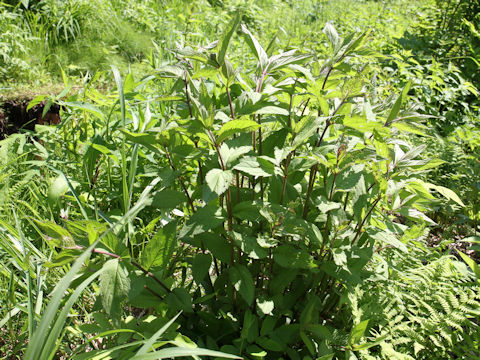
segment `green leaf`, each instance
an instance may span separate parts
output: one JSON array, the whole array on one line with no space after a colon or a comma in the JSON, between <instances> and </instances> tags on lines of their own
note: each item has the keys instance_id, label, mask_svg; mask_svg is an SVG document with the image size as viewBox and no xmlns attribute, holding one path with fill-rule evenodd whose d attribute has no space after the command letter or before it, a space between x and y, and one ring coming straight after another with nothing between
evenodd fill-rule
<instances>
[{"instance_id":1,"label":"green leaf","mask_svg":"<svg viewBox=\"0 0 480 360\"><path fill-rule=\"evenodd\" d=\"M296 135L292 143L292 147L294 149L300 145L306 140L310 138L314 133L317 128L319 127L320 123L324 122L325 118L309 116L304 118L299 122L295 126L295 131Z\"/></svg>"},{"instance_id":2,"label":"green leaf","mask_svg":"<svg viewBox=\"0 0 480 360\"><path fill-rule=\"evenodd\" d=\"M393 246L393 247L398 249L402 251L403 252L408 253L408 249L406 245L395 236L395 234L389 233L385 231L381 231L374 234L370 234L371 237L381 243L382 243Z\"/></svg>"},{"instance_id":3,"label":"green leaf","mask_svg":"<svg viewBox=\"0 0 480 360\"><path fill-rule=\"evenodd\" d=\"M205 180L210 190L218 195L223 194L229 187L233 179L233 174L231 170L211 169L206 175Z\"/></svg>"},{"instance_id":4,"label":"green leaf","mask_svg":"<svg viewBox=\"0 0 480 360\"><path fill-rule=\"evenodd\" d=\"M223 34L222 39L220 43L220 49L218 53L218 56L217 61L220 66L222 66L224 61L225 55L231 38L238 26L242 17L240 12L237 12L237 14L234 19L227 31Z\"/></svg>"},{"instance_id":5,"label":"green leaf","mask_svg":"<svg viewBox=\"0 0 480 360\"><path fill-rule=\"evenodd\" d=\"M46 240L51 242L54 246L58 247L71 248L76 246L75 242L72 236L69 231L58 225L53 222L48 221L44 222L39 221L35 220L36 223L40 228L45 236Z\"/></svg>"},{"instance_id":6,"label":"green leaf","mask_svg":"<svg viewBox=\"0 0 480 360\"><path fill-rule=\"evenodd\" d=\"M480 281L480 266L472 259L461 251L457 250L458 253L465 262L472 270L479 281Z\"/></svg>"},{"instance_id":7,"label":"green leaf","mask_svg":"<svg viewBox=\"0 0 480 360\"><path fill-rule=\"evenodd\" d=\"M336 30L331 22L327 22L323 30L323 33L326 34L335 52L337 51L340 44L341 40Z\"/></svg>"},{"instance_id":8,"label":"green leaf","mask_svg":"<svg viewBox=\"0 0 480 360\"><path fill-rule=\"evenodd\" d=\"M407 132L423 136L428 136L425 132L425 127L420 125L415 125L410 123L404 122L394 122L391 126L401 131Z\"/></svg>"},{"instance_id":9,"label":"green leaf","mask_svg":"<svg viewBox=\"0 0 480 360\"><path fill-rule=\"evenodd\" d=\"M174 190L169 189L165 189L156 193L153 197L151 204L151 206L156 208L163 209L174 209L179 205L187 201L186 195L184 193Z\"/></svg>"},{"instance_id":10,"label":"green leaf","mask_svg":"<svg viewBox=\"0 0 480 360\"><path fill-rule=\"evenodd\" d=\"M255 292L255 287L254 282L252 276L249 271L245 266L241 265L237 265L229 269L230 270L229 274L231 283L240 294L249 306L253 303Z\"/></svg>"},{"instance_id":11,"label":"green leaf","mask_svg":"<svg viewBox=\"0 0 480 360\"><path fill-rule=\"evenodd\" d=\"M33 335L29 341L24 357L25 360L36 360L42 357L43 352L45 357L50 356L52 352L55 352L58 336L62 329L65 321L71 308L82 292L100 273L102 269L92 275L79 286L78 286L67 302L63 306L63 310L58 314L60 307L61 301L74 278L91 254L94 245L92 245L78 257L78 258L64 277L62 277L51 295L48 305L43 314Z\"/></svg>"},{"instance_id":12,"label":"green leaf","mask_svg":"<svg viewBox=\"0 0 480 360\"><path fill-rule=\"evenodd\" d=\"M155 145L155 144L159 143L159 139L158 141L154 135L150 133L137 133L131 132L123 129L119 129L125 134L127 140L131 141L131 142L147 146Z\"/></svg>"},{"instance_id":13,"label":"green leaf","mask_svg":"<svg viewBox=\"0 0 480 360\"><path fill-rule=\"evenodd\" d=\"M102 111L93 105L88 103L81 102L75 101L71 101L73 102L59 102L59 104L65 106L69 107L76 108L87 111L97 116L101 119L104 119L104 115Z\"/></svg>"},{"instance_id":14,"label":"green leaf","mask_svg":"<svg viewBox=\"0 0 480 360\"><path fill-rule=\"evenodd\" d=\"M217 144L221 143L226 139L235 134L245 132L249 132L257 130L261 126L257 122L247 119L237 119L228 122L224 124L217 134Z\"/></svg>"},{"instance_id":15,"label":"green leaf","mask_svg":"<svg viewBox=\"0 0 480 360\"><path fill-rule=\"evenodd\" d=\"M194 215L192 215L185 225L181 230L179 234L179 238L190 237L197 235L214 228L222 224L225 220L225 218L222 209L213 205L209 205L204 207L197 210Z\"/></svg>"},{"instance_id":16,"label":"green leaf","mask_svg":"<svg viewBox=\"0 0 480 360\"><path fill-rule=\"evenodd\" d=\"M463 207L465 207L465 205L455 192L445 187L427 183L426 186L431 189L435 190L449 200L451 200Z\"/></svg>"},{"instance_id":17,"label":"green leaf","mask_svg":"<svg viewBox=\"0 0 480 360\"><path fill-rule=\"evenodd\" d=\"M364 116L354 115L356 116L346 117L343 120L343 125L361 132L372 132L376 129L379 129L383 127L383 125L377 122L371 121L367 121L367 120Z\"/></svg>"},{"instance_id":18,"label":"green leaf","mask_svg":"<svg viewBox=\"0 0 480 360\"><path fill-rule=\"evenodd\" d=\"M171 347L156 351L152 353L145 354L139 355L134 356L131 360L151 360L168 359L176 357L189 357L208 356L218 358L239 359L243 359L240 357L235 355L227 354L223 352L216 351L200 348Z\"/></svg>"},{"instance_id":19,"label":"green leaf","mask_svg":"<svg viewBox=\"0 0 480 360\"><path fill-rule=\"evenodd\" d=\"M401 93L397 99L392 109L387 118L386 123L389 124L394 120L395 120L402 106L406 103L409 90L410 90L411 82L410 80L405 86Z\"/></svg>"},{"instance_id":20,"label":"green leaf","mask_svg":"<svg viewBox=\"0 0 480 360\"><path fill-rule=\"evenodd\" d=\"M179 313L158 330L148 341L146 341L144 345L140 348L136 354L137 356L140 355L146 354L153 346L156 340L173 324L176 319L180 316L181 312L179 312Z\"/></svg>"},{"instance_id":21,"label":"green leaf","mask_svg":"<svg viewBox=\"0 0 480 360\"><path fill-rule=\"evenodd\" d=\"M245 40L253 53L255 56L259 61L259 66L262 71L265 70L268 63L268 55L258 41L247 28L246 26L242 24L241 28L244 35Z\"/></svg>"},{"instance_id":22,"label":"green leaf","mask_svg":"<svg viewBox=\"0 0 480 360\"><path fill-rule=\"evenodd\" d=\"M169 265L172 256L177 247L176 228L176 222L170 222L158 231L148 242L142 253L141 262L143 267L148 270L152 267L160 266L164 268Z\"/></svg>"},{"instance_id":23,"label":"green leaf","mask_svg":"<svg viewBox=\"0 0 480 360\"><path fill-rule=\"evenodd\" d=\"M105 310L111 317L115 317L120 311L121 302L126 298L130 288L130 280L128 276L128 271L118 259L113 259L106 262L103 267L103 271L100 277L100 293L102 297L102 303Z\"/></svg>"},{"instance_id":24,"label":"green leaf","mask_svg":"<svg viewBox=\"0 0 480 360\"><path fill-rule=\"evenodd\" d=\"M275 106L270 106L264 106L255 111L256 114L263 115L282 115L287 116L289 115L289 111L281 107Z\"/></svg>"},{"instance_id":25,"label":"green leaf","mask_svg":"<svg viewBox=\"0 0 480 360\"><path fill-rule=\"evenodd\" d=\"M170 309L179 310L183 311L187 313L192 313L193 311L192 305L193 307L191 296L186 288L175 288L172 292L168 294L166 299L167 305L169 305Z\"/></svg>"},{"instance_id":26,"label":"green leaf","mask_svg":"<svg viewBox=\"0 0 480 360\"><path fill-rule=\"evenodd\" d=\"M354 345L353 348L355 351L364 350L368 349L374 346L376 346L383 342L388 336L389 335L385 335L378 338L373 342L369 342L364 344L358 345Z\"/></svg>"},{"instance_id":27,"label":"green leaf","mask_svg":"<svg viewBox=\"0 0 480 360\"><path fill-rule=\"evenodd\" d=\"M274 261L283 267L293 269L310 269L312 265L312 260L309 254L303 250L297 249L290 245L281 245L274 249L273 253Z\"/></svg>"},{"instance_id":28,"label":"green leaf","mask_svg":"<svg viewBox=\"0 0 480 360\"><path fill-rule=\"evenodd\" d=\"M338 174L335 184L335 188L338 190L350 191L355 188L358 183L362 180L363 175L364 165L362 164L357 164L344 169Z\"/></svg>"},{"instance_id":29,"label":"green leaf","mask_svg":"<svg viewBox=\"0 0 480 360\"><path fill-rule=\"evenodd\" d=\"M192 266L192 274L195 281L199 284L200 284L207 275L210 268L212 262L212 258L210 254L206 254L198 253L197 255L196 253Z\"/></svg>"},{"instance_id":30,"label":"green leaf","mask_svg":"<svg viewBox=\"0 0 480 360\"><path fill-rule=\"evenodd\" d=\"M349 339L349 345L351 346L357 344L360 340L363 337L368 325L369 320L364 320L358 324L354 326L354 327L351 331Z\"/></svg>"},{"instance_id":31,"label":"green leaf","mask_svg":"<svg viewBox=\"0 0 480 360\"><path fill-rule=\"evenodd\" d=\"M275 171L274 165L271 163L258 158L249 156L244 156L240 161L233 169L238 170L245 173L253 176L264 177L268 177L274 175Z\"/></svg>"},{"instance_id":32,"label":"green leaf","mask_svg":"<svg viewBox=\"0 0 480 360\"><path fill-rule=\"evenodd\" d=\"M302 54L296 55L295 54L297 50L293 50L287 51L273 56L269 59L270 63L269 70L271 71L278 70L287 66L288 65L296 64L304 62L307 59L311 57L311 55Z\"/></svg>"},{"instance_id":33,"label":"green leaf","mask_svg":"<svg viewBox=\"0 0 480 360\"><path fill-rule=\"evenodd\" d=\"M52 204L56 204L59 200L67 191L69 189L68 184L64 176L62 175L58 175L49 187L47 197L48 195L48 201Z\"/></svg>"}]
</instances>

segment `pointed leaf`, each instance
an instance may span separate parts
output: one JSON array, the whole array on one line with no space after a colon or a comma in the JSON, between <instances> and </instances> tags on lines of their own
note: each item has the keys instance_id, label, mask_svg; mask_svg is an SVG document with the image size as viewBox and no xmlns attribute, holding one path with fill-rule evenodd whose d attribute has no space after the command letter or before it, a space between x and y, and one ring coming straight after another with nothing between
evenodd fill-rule
<instances>
[{"instance_id":1,"label":"pointed leaf","mask_svg":"<svg viewBox=\"0 0 480 360\"><path fill-rule=\"evenodd\" d=\"M241 18L241 14L242 13L238 12L230 27L224 34L221 41L220 45L220 49L218 55L217 61L220 66L222 66L224 61L225 55L231 38L233 34L237 28L240 22Z\"/></svg>"},{"instance_id":2,"label":"pointed leaf","mask_svg":"<svg viewBox=\"0 0 480 360\"><path fill-rule=\"evenodd\" d=\"M258 41L253 35L247 28L246 26L242 24L241 29L245 36L244 36L247 43L251 50L255 56L259 61L260 68L262 71L265 70L268 62L268 55Z\"/></svg>"},{"instance_id":3,"label":"pointed leaf","mask_svg":"<svg viewBox=\"0 0 480 360\"><path fill-rule=\"evenodd\" d=\"M246 267L242 265L236 265L230 269L230 281L246 302L250 305L253 303L255 291L255 287L252 275Z\"/></svg>"},{"instance_id":4,"label":"pointed leaf","mask_svg":"<svg viewBox=\"0 0 480 360\"><path fill-rule=\"evenodd\" d=\"M102 303L105 310L112 317L116 315L120 310L120 304L126 297L130 288L130 282L127 269L120 263L119 259L113 259L108 261L107 261L103 267L103 271L100 277L100 293L102 296Z\"/></svg>"},{"instance_id":5,"label":"pointed leaf","mask_svg":"<svg viewBox=\"0 0 480 360\"><path fill-rule=\"evenodd\" d=\"M177 244L176 233L176 222L170 222L162 228L150 239L142 253L142 266L148 271L151 267L158 266L165 267L169 264L171 257L176 249Z\"/></svg>"},{"instance_id":6,"label":"pointed leaf","mask_svg":"<svg viewBox=\"0 0 480 360\"><path fill-rule=\"evenodd\" d=\"M221 144L220 143L234 134L238 133L254 131L260 127L258 123L252 120L246 119L239 119L226 122L222 127L217 134L217 144Z\"/></svg>"},{"instance_id":7,"label":"pointed leaf","mask_svg":"<svg viewBox=\"0 0 480 360\"><path fill-rule=\"evenodd\" d=\"M397 99L387 119L386 124L390 124L392 122L391 121L395 120L401 108L405 103L407 99L411 84L410 80L405 86L401 93Z\"/></svg>"},{"instance_id":8,"label":"pointed leaf","mask_svg":"<svg viewBox=\"0 0 480 360\"><path fill-rule=\"evenodd\" d=\"M355 325L350 334L349 345L353 345L357 344L364 335L368 325L369 320L365 320L359 323L360 324Z\"/></svg>"}]
</instances>

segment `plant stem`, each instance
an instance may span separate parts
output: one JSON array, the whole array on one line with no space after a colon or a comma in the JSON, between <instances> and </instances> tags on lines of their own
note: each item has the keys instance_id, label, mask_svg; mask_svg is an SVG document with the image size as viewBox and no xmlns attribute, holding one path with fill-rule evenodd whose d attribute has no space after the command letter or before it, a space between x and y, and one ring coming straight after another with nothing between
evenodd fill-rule
<instances>
[{"instance_id":1,"label":"plant stem","mask_svg":"<svg viewBox=\"0 0 480 360\"><path fill-rule=\"evenodd\" d=\"M230 184L227 190L227 200L226 200L228 219L228 229L230 232L233 231L233 223L232 202ZM210 129L209 134L213 142L223 171L226 171L226 166L220 151L219 146L212 131ZM232 266L234 263L234 259L235 255L233 238L229 235L231 247L230 246L230 251Z\"/></svg>"},{"instance_id":2,"label":"plant stem","mask_svg":"<svg viewBox=\"0 0 480 360\"><path fill-rule=\"evenodd\" d=\"M234 120L236 119L233 107L231 96L228 85L228 83L227 82L226 91L229 103L230 110L232 119Z\"/></svg>"},{"instance_id":3,"label":"plant stem","mask_svg":"<svg viewBox=\"0 0 480 360\"><path fill-rule=\"evenodd\" d=\"M150 277L160 285L167 293L171 293L172 292L156 275L142 267L141 265L136 262L132 260L131 259L131 264L136 267L140 270L146 275Z\"/></svg>"},{"instance_id":4,"label":"plant stem","mask_svg":"<svg viewBox=\"0 0 480 360\"><path fill-rule=\"evenodd\" d=\"M190 117L192 118L193 116L191 105L191 103L188 88L188 84L187 71L184 72L184 77L185 89L187 106L189 110Z\"/></svg>"},{"instance_id":5,"label":"plant stem","mask_svg":"<svg viewBox=\"0 0 480 360\"><path fill-rule=\"evenodd\" d=\"M351 244L353 245L357 239L367 219L370 215L374 209L375 207L381 199L381 196L378 196L365 216L362 220L361 223L359 223L355 231L356 231L356 234Z\"/></svg>"},{"instance_id":6,"label":"plant stem","mask_svg":"<svg viewBox=\"0 0 480 360\"><path fill-rule=\"evenodd\" d=\"M192 212L195 212L195 208L193 204L193 202L183 181L180 174L180 177L179 175L178 179L181 185L188 200L190 206L192 210ZM173 169L171 170L177 171L175 166L174 165L170 155L167 148L168 147L164 147L165 152L171 168Z\"/></svg>"}]
</instances>

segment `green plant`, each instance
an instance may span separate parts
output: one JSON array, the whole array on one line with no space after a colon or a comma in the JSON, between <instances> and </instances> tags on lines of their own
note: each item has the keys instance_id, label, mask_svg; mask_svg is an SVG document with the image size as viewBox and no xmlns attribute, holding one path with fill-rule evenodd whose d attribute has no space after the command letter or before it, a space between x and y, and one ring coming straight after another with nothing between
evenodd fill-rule
<instances>
[{"instance_id":1,"label":"green plant","mask_svg":"<svg viewBox=\"0 0 480 360\"><path fill-rule=\"evenodd\" d=\"M430 254L423 245L406 256L392 250L379 255L372 265L378 267L374 270L377 275L357 288L356 292L351 294L352 312L357 322L365 318L370 319L370 334L380 347L360 351L360 359L434 359L455 358L476 359L480 353L480 345L478 317L480 309L479 290L465 264L450 256ZM396 268L385 271L385 263L394 263ZM473 261L462 254L466 261Z\"/></svg>"},{"instance_id":2,"label":"green plant","mask_svg":"<svg viewBox=\"0 0 480 360\"><path fill-rule=\"evenodd\" d=\"M398 132L412 129L401 110L407 99L409 83L393 102L377 103L368 91L369 72L355 52L361 52L367 33L353 34L342 40L330 23L323 29L331 44L329 58L305 64L311 56L289 51L269 55L246 27L242 27L243 36L255 60L251 73L240 73L226 56L230 41L240 21L239 16L218 43L195 50L188 47L175 50L179 63L157 69L158 82L149 79L136 83L130 74L123 82L115 70L119 99L112 108L103 111L91 105L76 101L60 102L83 115L81 121L84 171L76 190L85 215L104 218L107 222L135 208L135 215L114 230L119 240L110 240L93 251L110 259L104 264L108 269L115 263L116 274L131 288L99 286L104 309L117 326L124 321L120 303L112 300L127 296L126 305L174 314L183 310L180 331L201 346L251 358L349 356L358 351L363 332L358 328L338 334L337 328L349 328L351 324L341 311L345 295L369 273L363 269L377 248L395 247L407 252L407 243L417 235L394 220L400 216L409 221L430 222L422 212L427 210L432 198L425 183L414 177L435 164L418 158L424 147L411 148L404 142L395 139ZM72 222L61 230L71 239L83 238L79 226ZM66 153L75 156L78 142L67 141ZM65 140L72 135L67 129L74 123L67 118L63 124ZM73 259L75 255L66 249L58 254L58 259ZM76 246L87 246L75 239ZM142 221L135 216L142 211Z\"/></svg>"}]
</instances>

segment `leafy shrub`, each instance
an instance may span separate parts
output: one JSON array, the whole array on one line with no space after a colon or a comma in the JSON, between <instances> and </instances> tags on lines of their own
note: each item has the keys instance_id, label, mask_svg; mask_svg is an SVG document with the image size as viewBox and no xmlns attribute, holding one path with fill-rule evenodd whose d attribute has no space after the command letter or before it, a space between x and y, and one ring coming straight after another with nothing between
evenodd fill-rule
<instances>
[{"instance_id":1,"label":"leafy shrub","mask_svg":"<svg viewBox=\"0 0 480 360\"><path fill-rule=\"evenodd\" d=\"M424 213L433 199L426 184L416 177L435 164L419 157L424 147L413 148L397 137L401 132L412 131L401 108L406 104L409 84L397 95L382 102L370 93L370 73L361 58L367 33L353 33L342 40L330 23L323 29L330 43L330 54L325 60L287 50L270 56L245 26L240 29L254 59L251 69L241 73L225 56L239 24L239 16L218 42L196 49L189 47L174 50L179 62L156 69L156 76L136 83L130 73L123 82L118 72L114 71L119 91L118 101L90 90L61 102L71 113L65 115L60 131L44 143L56 144L49 161L70 159L62 169L73 181L55 180L55 188L61 190L52 211L57 222L42 220L35 224L53 247L63 249L53 257L49 266L60 266L73 260L96 240L90 267L103 270L99 283L99 300L92 310L109 316L104 328L79 326L82 332L91 327L92 333L133 326L132 320L124 315L126 309L144 309L159 318L170 318L182 311L176 322L181 334L199 346L251 358L280 358L347 357L367 346L361 342L365 328L354 326L341 310L348 292L371 273L365 266L378 248L393 247L408 253L408 244L422 234L408 229L407 222L429 223ZM138 338L128 333L108 340L112 347ZM70 207L68 221L58 216L58 208ZM86 97L98 99L98 107L80 101ZM108 224L87 219L104 219ZM74 197L63 195L70 189ZM83 163L78 165L79 149ZM92 274L85 268L84 277Z\"/></svg>"}]
</instances>

